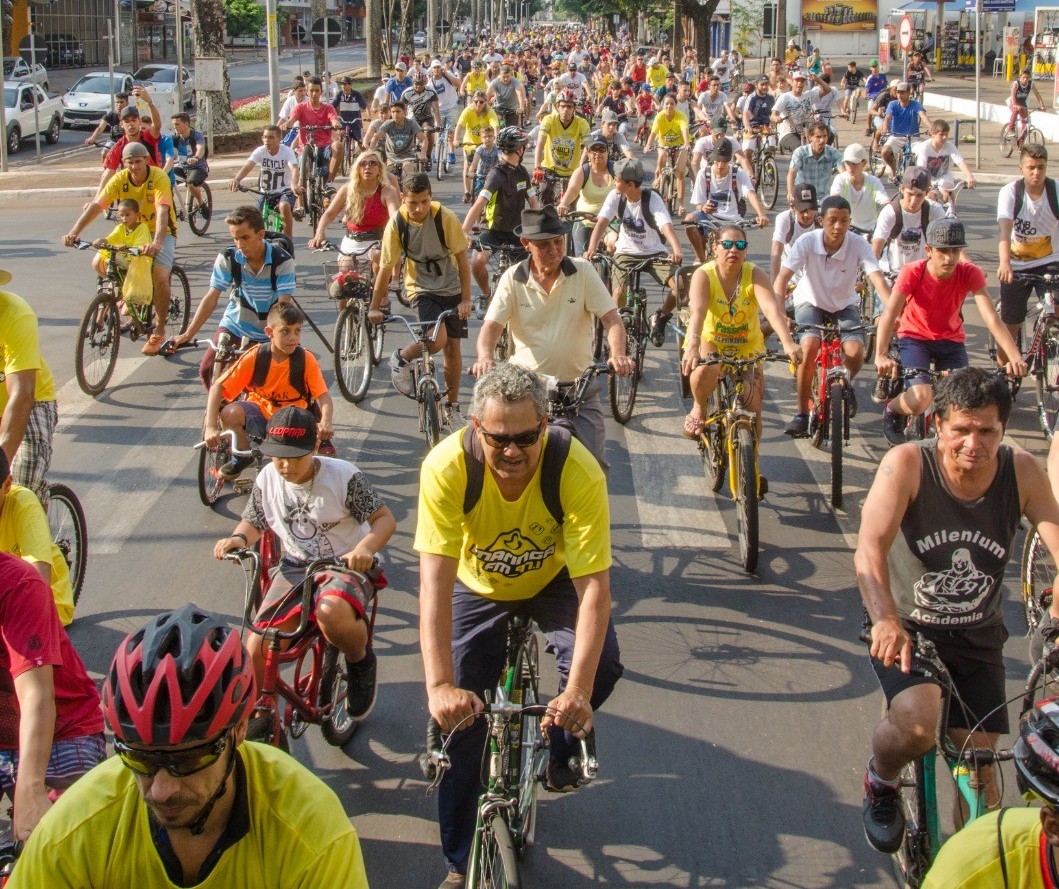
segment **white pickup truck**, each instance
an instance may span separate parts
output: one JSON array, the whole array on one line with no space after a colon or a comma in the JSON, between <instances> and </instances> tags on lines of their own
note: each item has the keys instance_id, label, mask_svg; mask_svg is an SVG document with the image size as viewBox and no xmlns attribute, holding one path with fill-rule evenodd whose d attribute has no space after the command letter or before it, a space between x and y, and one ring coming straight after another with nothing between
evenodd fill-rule
<instances>
[{"instance_id":1,"label":"white pickup truck","mask_svg":"<svg viewBox=\"0 0 1059 889\"><path fill-rule=\"evenodd\" d=\"M30 139L39 131L48 144L53 144L59 139L62 123L63 107L59 98L49 98L39 86L8 81L3 83L7 145L9 155L17 152L25 140ZM38 106L37 115L34 111L34 92ZM39 129L34 121L39 121Z\"/></svg>"},{"instance_id":2,"label":"white pickup truck","mask_svg":"<svg viewBox=\"0 0 1059 889\"><path fill-rule=\"evenodd\" d=\"M25 83L37 83L46 93L49 88L48 73L41 63L32 66L20 57L4 57L3 62L3 80Z\"/></svg>"}]
</instances>

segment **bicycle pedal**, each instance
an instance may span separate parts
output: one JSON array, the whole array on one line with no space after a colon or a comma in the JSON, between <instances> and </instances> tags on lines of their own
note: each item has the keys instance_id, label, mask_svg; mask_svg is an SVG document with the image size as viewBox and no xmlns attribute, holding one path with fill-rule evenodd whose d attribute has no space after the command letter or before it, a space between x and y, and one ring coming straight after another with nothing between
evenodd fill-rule
<instances>
[{"instance_id":1,"label":"bicycle pedal","mask_svg":"<svg viewBox=\"0 0 1059 889\"><path fill-rule=\"evenodd\" d=\"M254 479L240 478L233 482L233 489L236 494L245 494L250 492L254 484Z\"/></svg>"}]
</instances>

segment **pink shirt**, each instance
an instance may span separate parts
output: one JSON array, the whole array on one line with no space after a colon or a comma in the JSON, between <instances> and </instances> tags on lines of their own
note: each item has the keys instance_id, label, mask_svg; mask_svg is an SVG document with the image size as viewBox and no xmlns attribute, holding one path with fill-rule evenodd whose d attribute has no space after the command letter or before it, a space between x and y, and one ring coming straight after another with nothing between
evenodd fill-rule
<instances>
[{"instance_id":1,"label":"pink shirt","mask_svg":"<svg viewBox=\"0 0 1059 889\"><path fill-rule=\"evenodd\" d=\"M304 128L308 126L333 126L339 119L338 111L331 105L323 102L318 109L312 109L308 101L296 105L290 114L290 120L297 121L299 125L298 136L300 145L305 146L308 141ZM317 130L312 133L313 141L317 147L326 147L330 145L332 140L332 133L326 130Z\"/></svg>"}]
</instances>

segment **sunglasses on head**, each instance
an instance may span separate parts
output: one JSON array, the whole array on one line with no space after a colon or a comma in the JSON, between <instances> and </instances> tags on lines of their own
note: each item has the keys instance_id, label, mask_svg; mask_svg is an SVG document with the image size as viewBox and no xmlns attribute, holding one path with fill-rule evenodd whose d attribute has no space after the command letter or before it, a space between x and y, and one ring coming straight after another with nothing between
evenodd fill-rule
<instances>
[{"instance_id":1,"label":"sunglasses on head","mask_svg":"<svg viewBox=\"0 0 1059 889\"><path fill-rule=\"evenodd\" d=\"M165 752L145 750L130 747L122 741L114 739L114 750L124 765L136 774L153 778L162 768L175 778L187 777L211 767L220 758L231 737L231 730L218 738L177 752Z\"/></svg>"},{"instance_id":2,"label":"sunglasses on head","mask_svg":"<svg viewBox=\"0 0 1059 889\"><path fill-rule=\"evenodd\" d=\"M544 427L543 423L535 429L512 435L499 435L488 432L479 422L478 428L486 442L492 447L503 450L513 444L520 449L525 449L534 445L539 439Z\"/></svg>"},{"instance_id":3,"label":"sunglasses on head","mask_svg":"<svg viewBox=\"0 0 1059 889\"><path fill-rule=\"evenodd\" d=\"M733 248L740 251L746 250L748 245L748 241L744 239L732 240L734 239L724 239L719 242L722 247L727 250L732 250Z\"/></svg>"}]
</instances>

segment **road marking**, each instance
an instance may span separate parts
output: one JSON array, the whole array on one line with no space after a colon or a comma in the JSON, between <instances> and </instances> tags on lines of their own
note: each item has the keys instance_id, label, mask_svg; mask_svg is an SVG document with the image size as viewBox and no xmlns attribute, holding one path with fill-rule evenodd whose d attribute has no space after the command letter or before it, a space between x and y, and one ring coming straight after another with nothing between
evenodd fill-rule
<instances>
[{"instance_id":1,"label":"road marking","mask_svg":"<svg viewBox=\"0 0 1059 889\"><path fill-rule=\"evenodd\" d=\"M63 434L90 410L101 406L96 397L83 393L75 376L60 388L57 394L57 400L59 415L56 435ZM147 360L149 356L138 355L134 357L118 359L106 391L112 391L123 383Z\"/></svg>"}]
</instances>

